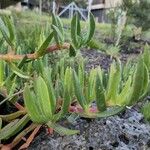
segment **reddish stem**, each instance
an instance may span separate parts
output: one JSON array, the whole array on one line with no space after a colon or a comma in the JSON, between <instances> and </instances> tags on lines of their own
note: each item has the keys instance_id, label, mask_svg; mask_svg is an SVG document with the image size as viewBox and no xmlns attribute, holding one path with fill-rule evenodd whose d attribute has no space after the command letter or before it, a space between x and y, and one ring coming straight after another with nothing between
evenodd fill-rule
<instances>
[{"instance_id":1,"label":"reddish stem","mask_svg":"<svg viewBox=\"0 0 150 150\"><path fill-rule=\"evenodd\" d=\"M11 62L11 61L22 60L25 56L29 59L36 59L42 56L38 56L36 52L32 54L27 54L19 55L10 53L6 54L0 54L0 60L3 60ZM48 53L62 49L69 49L70 48L70 44L68 43L63 43L65 44L61 45L56 44L51 46L46 49L46 53Z\"/></svg>"},{"instance_id":2,"label":"reddish stem","mask_svg":"<svg viewBox=\"0 0 150 150\"><path fill-rule=\"evenodd\" d=\"M38 127L37 126L27 140L25 144L22 145L19 149L19 150L26 149L28 148L31 143L38 132L40 130L41 126L40 124Z\"/></svg>"},{"instance_id":3,"label":"reddish stem","mask_svg":"<svg viewBox=\"0 0 150 150\"><path fill-rule=\"evenodd\" d=\"M53 134L54 133L54 129L52 128L47 128L47 131L49 135Z\"/></svg>"},{"instance_id":4,"label":"reddish stem","mask_svg":"<svg viewBox=\"0 0 150 150\"><path fill-rule=\"evenodd\" d=\"M24 107L17 102L14 104L17 109L20 110L24 111L26 109Z\"/></svg>"}]
</instances>

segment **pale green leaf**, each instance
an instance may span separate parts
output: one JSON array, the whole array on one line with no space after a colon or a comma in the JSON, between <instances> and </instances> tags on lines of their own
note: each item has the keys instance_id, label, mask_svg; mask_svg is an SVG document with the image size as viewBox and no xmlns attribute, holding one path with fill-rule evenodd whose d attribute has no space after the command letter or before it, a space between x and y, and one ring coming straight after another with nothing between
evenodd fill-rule
<instances>
[{"instance_id":1,"label":"pale green leaf","mask_svg":"<svg viewBox=\"0 0 150 150\"><path fill-rule=\"evenodd\" d=\"M50 34L43 43L40 47L38 51L36 52L38 56L42 56L47 53L47 48L49 45L49 44L53 38L54 34L53 36L53 32L51 33Z\"/></svg>"},{"instance_id":2,"label":"pale green leaf","mask_svg":"<svg viewBox=\"0 0 150 150\"><path fill-rule=\"evenodd\" d=\"M18 119L11 122L3 128L1 129L0 136L0 140L8 139L17 133L28 123L30 119L28 115L25 115L22 119Z\"/></svg>"},{"instance_id":3,"label":"pale green leaf","mask_svg":"<svg viewBox=\"0 0 150 150\"><path fill-rule=\"evenodd\" d=\"M95 30L95 22L94 17L92 13L90 13L88 25L89 25L88 30L87 36L86 39L86 43L90 42L94 34Z\"/></svg>"},{"instance_id":4,"label":"pale green leaf","mask_svg":"<svg viewBox=\"0 0 150 150\"><path fill-rule=\"evenodd\" d=\"M98 74L97 73L96 80L96 84L95 88L96 94L96 102L98 110L101 112L106 110L106 106L105 95L105 91L102 84L101 80Z\"/></svg>"},{"instance_id":5,"label":"pale green leaf","mask_svg":"<svg viewBox=\"0 0 150 150\"><path fill-rule=\"evenodd\" d=\"M31 77L26 74L21 70L14 64L12 63L8 63L12 71L18 76L25 79L29 79Z\"/></svg>"},{"instance_id":6,"label":"pale green leaf","mask_svg":"<svg viewBox=\"0 0 150 150\"><path fill-rule=\"evenodd\" d=\"M37 98L37 99L39 102L39 107L41 107L42 112L46 119L48 120L50 119L52 115L51 100L50 100L48 88L43 78L39 76L34 82L34 88Z\"/></svg>"},{"instance_id":7,"label":"pale green leaf","mask_svg":"<svg viewBox=\"0 0 150 150\"><path fill-rule=\"evenodd\" d=\"M34 93L29 87L26 83L26 85L24 89L23 96L26 108L29 115L32 121L36 123L42 123L44 122L44 118L40 112L38 108L40 107L36 104L37 99Z\"/></svg>"},{"instance_id":8,"label":"pale green leaf","mask_svg":"<svg viewBox=\"0 0 150 150\"><path fill-rule=\"evenodd\" d=\"M47 123L48 126L52 128L57 132L62 135L72 135L80 133L79 132L79 130L73 130L65 128L55 123L52 123L51 122Z\"/></svg>"}]
</instances>

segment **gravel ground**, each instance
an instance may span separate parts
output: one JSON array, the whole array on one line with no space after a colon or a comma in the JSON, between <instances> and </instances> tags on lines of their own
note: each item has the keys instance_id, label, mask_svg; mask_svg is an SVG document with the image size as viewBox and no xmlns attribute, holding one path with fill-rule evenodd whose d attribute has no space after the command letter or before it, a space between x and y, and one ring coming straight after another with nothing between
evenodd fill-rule
<instances>
[{"instance_id":1,"label":"gravel ground","mask_svg":"<svg viewBox=\"0 0 150 150\"><path fill-rule=\"evenodd\" d=\"M39 134L34 140L29 149L30 150L87 150L150 150L150 125L144 121L143 116L140 112L139 104L131 109L128 109L124 112L118 115L110 117L106 119L97 119L93 120L81 119L77 119L73 125L68 124L71 128L80 130L80 134L71 136L61 136L55 132L53 135L47 135L46 131L42 130ZM88 70L99 65L103 68L107 70L111 62L112 62L109 56L100 52L92 50L83 50L82 53L83 57L86 57L88 61L86 68ZM121 55L121 59L124 63L130 55L126 54Z\"/></svg>"},{"instance_id":2,"label":"gravel ground","mask_svg":"<svg viewBox=\"0 0 150 150\"><path fill-rule=\"evenodd\" d=\"M80 134L79 135L67 136L61 136L55 133L56 134L51 135L47 135L46 132L42 131L35 139L31 146L30 146L29 150L35 150L33 149L40 150L150 150L150 125L147 123L143 121L143 117L142 114L137 110L139 109L135 107L131 109L128 109L124 112L122 114L110 117L106 119L98 119L92 120L78 119L73 126L75 129L79 129L80 130Z\"/></svg>"}]
</instances>

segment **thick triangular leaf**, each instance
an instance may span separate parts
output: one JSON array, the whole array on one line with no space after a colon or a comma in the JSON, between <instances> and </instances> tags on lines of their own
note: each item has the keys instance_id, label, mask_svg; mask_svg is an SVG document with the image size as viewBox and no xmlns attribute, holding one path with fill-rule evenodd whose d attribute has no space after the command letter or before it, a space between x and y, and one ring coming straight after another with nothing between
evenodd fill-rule
<instances>
[{"instance_id":1,"label":"thick triangular leaf","mask_svg":"<svg viewBox=\"0 0 150 150\"><path fill-rule=\"evenodd\" d=\"M1 18L0 19L0 30L4 38L9 45L10 45L13 49L14 45L9 36L9 33L7 32L9 32L6 26Z\"/></svg>"},{"instance_id":2,"label":"thick triangular leaf","mask_svg":"<svg viewBox=\"0 0 150 150\"><path fill-rule=\"evenodd\" d=\"M90 42L90 41L92 38L94 34L95 30L95 22L94 17L92 13L90 13L88 25L89 25L88 30L88 32L86 38L86 43Z\"/></svg>"},{"instance_id":3,"label":"thick triangular leaf","mask_svg":"<svg viewBox=\"0 0 150 150\"><path fill-rule=\"evenodd\" d=\"M57 15L56 17L58 26L56 27L58 27L60 32L61 32L62 36L64 36L63 24L61 20Z\"/></svg>"},{"instance_id":4,"label":"thick triangular leaf","mask_svg":"<svg viewBox=\"0 0 150 150\"><path fill-rule=\"evenodd\" d=\"M150 121L150 102L149 102L145 104L142 109L142 112L146 120Z\"/></svg>"},{"instance_id":5,"label":"thick triangular leaf","mask_svg":"<svg viewBox=\"0 0 150 150\"><path fill-rule=\"evenodd\" d=\"M73 74L71 66L70 68L69 68L67 68L65 72L65 77L64 84L64 88L66 86L71 97L72 99L74 95L74 89L72 80L73 80L72 72Z\"/></svg>"},{"instance_id":6,"label":"thick triangular leaf","mask_svg":"<svg viewBox=\"0 0 150 150\"><path fill-rule=\"evenodd\" d=\"M19 111L6 115L0 115L0 118L4 121L8 122L15 119L24 114L26 113L23 111Z\"/></svg>"},{"instance_id":7,"label":"thick triangular leaf","mask_svg":"<svg viewBox=\"0 0 150 150\"><path fill-rule=\"evenodd\" d=\"M103 112L98 113L97 112L96 117L103 118L109 117L117 114L124 110L126 108L124 106L118 107L120 106L115 106L111 108L110 108L107 110Z\"/></svg>"},{"instance_id":8,"label":"thick triangular leaf","mask_svg":"<svg viewBox=\"0 0 150 150\"><path fill-rule=\"evenodd\" d=\"M95 100L95 91L96 77L97 69L92 69L90 72L90 74L87 74L86 77L88 81L87 80L87 84L88 85L84 86L84 91L86 92L84 92L86 96L86 98L88 102L89 106L91 102ZM86 83L86 80L85 81Z\"/></svg>"},{"instance_id":9,"label":"thick triangular leaf","mask_svg":"<svg viewBox=\"0 0 150 150\"><path fill-rule=\"evenodd\" d=\"M72 42L75 48L79 48L77 47L81 44L78 42L78 40L79 26L78 28L79 23L78 19L79 19L77 14L75 14L72 19L71 24L71 36Z\"/></svg>"},{"instance_id":10,"label":"thick triangular leaf","mask_svg":"<svg viewBox=\"0 0 150 150\"><path fill-rule=\"evenodd\" d=\"M39 76L34 82L34 88L37 98L38 103L39 101L38 106L39 107L41 107L42 112L46 119L49 120L51 118L52 114L51 102L50 100L48 88L43 78Z\"/></svg>"},{"instance_id":11,"label":"thick triangular leaf","mask_svg":"<svg viewBox=\"0 0 150 150\"><path fill-rule=\"evenodd\" d=\"M131 86L132 80L131 75L126 82L121 92L118 96L117 99L116 104L122 106L123 105L127 105L129 102L129 97L131 93L132 89L131 91Z\"/></svg>"},{"instance_id":12,"label":"thick triangular leaf","mask_svg":"<svg viewBox=\"0 0 150 150\"><path fill-rule=\"evenodd\" d=\"M29 115L32 121L36 123L42 123L46 120L45 119L41 114L36 103L36 99L37 100L35 95L33 91L31 90L27 84L26 85L24 89L23 96L26 108Z\"/></svg>"},{"instance_id":13,"label":"thick triangular leaf","mask_svg":"<svg viewBox=\"0 0 150 150\"><path fill-rule=\"evenodd\" d=\"M101 80L98 74L97 73L96 80L96 84L95 88L96 94L96 99L97 107L99 111L105 111L106 109L105 93L105 91L102 84Z\"/></svg>"},{"instance_id":14,"label":"thick triangular leaf","mask_svg":"<svg viewBox=\"0 0 150 150\"><path fill-rule=\"evenodd\" d=\"M56 21L58 21L56 16L53 12L52 15L52 25L54 25L58 27L58 22Z\"/></svg>"},{"instance_id":15,"label":"thick triangular leaf","mask_svg":"<svg viewBox=\"0 0 150 150\"><path fill-rule=\"evenodd\" d=\"M138 101L142 93L140 92L142 92L144 77L144 64L143 59L141 56L139 60L138 59L138 64L137 64L133 79L132 90L132 92L129 100L131 103L132 104L133 104Z\"/></svg>"},{"instance_id":16,"label":"thick triangular leaf","mask_svg":"<svg viewBox=\"0 0 150 150\"><path fill-rule=\"evenodd\" d=\"M116 99L119 91L119 87L121 79L121 68L119 60L118 62L115 63L115 61L111 66L109 74L109 78L107 90L106 95L106 100L110 102L112 105L116 104Z\"/></svg>"},{"instance_id":17,"label":"thick triangular leaf","mask_svg":"<svg viewBox=\"0 0 150 150\"><path fill-rule=\"evenodd\" d=\"M14 87L16 86L16 82L15 82L17 74L13 72L5 79L7 80L5 80L3 85L5 85L7 89L7 90L9 94L12 90L13 92ZM19 69L20 69L27 63L25 63L27 59L26 55L18 64L17 67Z\"/></svg>"},{"instance_id":18,"label":"thick triangular leaf","mask_svg":"<svg viewBox=\"0 0 150 150\"><path fill-rule=\"evenodd\" d=\"M143 56L144 62L148 68L149 72L150 70L150 46L149 45L145 45L144 49L144 53Z\"/></svg>"},{"instance_id":19,"label":"thick triangular leaf","mask_svg":"<svg viewBox=\"0 0 150 150\"><path fill-rule=\"evenodd\" d=\"M5 15L4 20L8 28L10 37L9 37L12 43L14 42L15 37L14 28L12 20L13 19L8 16L6 16Z\"/></svg>"},{"instance_id":20,"label":"thick triangular leaf","mask_svg":"<svg viewBox=\"0 0 150 150\"><path fill-rule=\"evenodd\" d=\"M87 115L88 114L78 114L81 116L87 118L106 118L117 114L121 112L126 108L123 106L119 107L121 106L114 106L110 108L108 108L108 110L101 112L95 113L91 113Z\"/></svg>"},{"instance_id":21,"label":"thick triangular leaf","mask_svg":"<svg viewBox=\"0 0 150 150\"><path fill-rule=\"evenodd\" d=\"M85 79L85 66L84 61L82 58L79 62L78 69L78 76L80 84L82 91L84 89Z\"/></svg>"},{"instance_id":22,"label":"thick triangular leaf","mask_svg":"<svg viewBox=\"0 0 150 150\"><path fill-rule=\"evenodd\" d=\"M64 93L63 104L61 110L62 115L66 114L67 112L68 114L69 107L71 102L71 98L69 93L68 90L69 89L65 89Z\"/></svg>"},{"instance_id":23,"label":"thick triangular leaf","mask_svg":"<svg viewBox=\"0 0 150 150\"><path fill-rule=\"evenodd\" d=\"M142 87L143 85L142 93L141 97L143 97L147 94L148 90L148 86L150 82L150 79L148 69L146 65L144 63L144 74L143 83Z\"/></svg>"},{"instance_id":24,"label":"thick triangular leaf","mask_svg":"<svg viewBox=\"0 0 150 150\"><path fill-rule=\"evenodd\" d=\"M64 36L63 25L59 17L53 14L52 15L52 27L54 35L55 40L58 45L62 44L64 41Z\"/></svg>"},{"instance_id":25,"label":"thick triangular leaf","mask_svg":"<svg viewBox=\"0 0 150 150\"><path fill-rule=\"evenodd\" d=\"M30 120L28 115L25 115L22 119L18 119L11 122L3 128L1 129L0 136L0 140L7 139L8 139L20 131L28 122Z\"/></svg>"},{"instance_id":26,"label":"thick triangular leaf","mask_svg":"<svg viewBox=\"0 0 150 150\"><path fill-rule=\"evenodd\" d=\"M75 71L73 72L73 76L74 88L75 94L79 103L85 111L87 108L87 104L84 96L83 93L80 83Z\"/></svg>"},{"instance_id":27,"label":"thick triangular leaf","mask_svg":"<svg viewBox=\"0 0 150 150\"><path fill-rule=\"evenodd\" d=\"M53 36L53 32L51 33L50 34L46 39L37 52L36 52L38 56L42 56L47 53L47 50L46 50L49 45L49 44L53 38L54 34Z\"/></svg>"},{"instance_id":28,"label":"thick triangular leaf","mask_svg":"<svg viewBox=\"0 0 150 150\"><path fill-rule=\"evenodd\" d=\"M57 26L53 25L52 26L53 32L55 40L57 44L62 44L64 42L64 38L63 35Z\"/></svg>"},{"instance_id":29,"label":"thick triangular leaf","mask_svg":"<svg viewBox=\"0 0 150 150\"><path fill-rule=\"evenodd\" d=\"M73 130L65 128L55 123L53 123L49 122L48 124L47 122L48 127L50 127L54 129L55 131L62 135L72 135L80 133L79 132L79 130Z\"/></svg>"},{"instance_id":30,"label":"thick triangular leaf","mask_svg":"<svg viewBox=\"0 0 150 150\"><path fill-rule=\"evenodd\" d=\"M43 78L45 82L46 83L48 88L49 96L51 103L50 102L51 105L53 115L55 113L56 103L55 91L54 90L52 81L51 76L51 72L52 70L48 68L45 68L43 72Z\"/></svg>"},{"instance_id":31,"label":"thick triangular leaf","mask_svg":"<svg viewBox=\"0 0 150 150\"><path fill-rule=\"evenodd\" d=\"M12 63L8 63L11 69L14 73L20 77L25 79L29 79L31 77L26 74L16 66L16 65Z\"/></svg>"}]
</instances>

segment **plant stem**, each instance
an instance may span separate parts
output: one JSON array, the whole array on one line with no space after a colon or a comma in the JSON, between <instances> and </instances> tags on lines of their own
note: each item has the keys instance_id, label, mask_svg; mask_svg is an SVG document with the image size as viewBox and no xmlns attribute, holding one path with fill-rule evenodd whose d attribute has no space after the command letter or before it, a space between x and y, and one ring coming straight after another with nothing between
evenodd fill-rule
<instances>
[{"instance_id":1,"label":"plant stem","mask_svg":"<svg viewBox=\"0 0 150 150\"><path fill-rule=\"evenodd\" d=\"M0 60L3 60L11 62L11 61L22 60L25 56L29 59L36 59L42 56L38 56L36 52L32 54L22 54L24 55L11 54L7 53L9 54L1 54L0 56ZM69 49L70 48L70 44L69 43L65 43L62 45L58 45L56 44L51 46L46 49L46 53L48 53L63 49Z\"/></svg>"},{"instance_id":2,"label":"plant stem","mask_svg":"<svg viewBox=\"0 0 150 150\"><path fill-rule=\"evenodd\" d=\"M41 127L41 125L40 125L36 127L27 140L25 144L22 145L19 149L19 150L26 149L27 149L33 140L36 135L40 129Z\"/></svg>"},{"instance_id":3,"label":"plant stem","mask_svg":"<svg viewBox=\"0 0 150 150\"><path fill-rule=\"evenodd\" d=\"M22 139L23 137L33 130L37 127L39 126L35 124L31 124L30 126L25 129L15 138L11 144L8 145L12 148L11 149L15 147Z\"/></svg>"}]
</instances>

